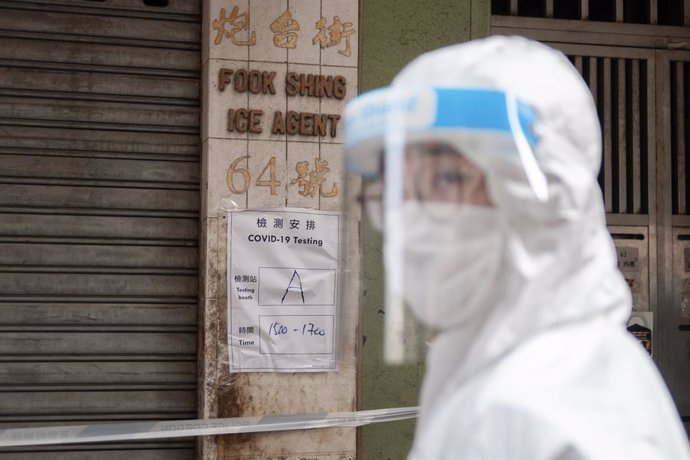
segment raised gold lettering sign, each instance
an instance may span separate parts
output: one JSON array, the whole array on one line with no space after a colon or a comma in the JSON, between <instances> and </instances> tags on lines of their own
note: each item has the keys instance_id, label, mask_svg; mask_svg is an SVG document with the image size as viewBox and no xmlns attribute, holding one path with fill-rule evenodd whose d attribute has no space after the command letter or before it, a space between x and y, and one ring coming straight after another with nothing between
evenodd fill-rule
<instances>
[{"instance_id":1,"label":"raised gold lettering sign","mask_svg":"<svg viewBox=\"0 0 690 460\"><path fill-rule=\"evenodd\" d=\"M276 157L271 157L271 158L257 178L256 183L255 181L256 186L265 186L270 187L271 192L269 193L272 195L277 195L277 187L281 184L276 178ZM263 180L262 178L268 169L269 171L269 180Z\"/></svg>"},{"instance_id":2,"label":"raised gold lettering sign","mask_svg":"<svg viewBox=\"0 0 690 460\"><path fill-rule=\"evenodd\" d=\"M219 91L224 91L227 87L231 86L236 92L243 93L248 91L253 94L277 94L273 82L277 72L258 71L254 70L221 68L219 72L218 81L218 87Z\"/></svg>"},{"instance_id":3,"label":"raised gold lettering sign","mask_svg":"<svg viewBox=\"0 0 690 460\"><path fill-rule=\"evenodd\" d=\"M284 114L280 111L275 111L273 118L273 122L271 130L271 134L286 134L292 136L296 135L309 136L319 136L324 137L328 135L331 137L337 137L337 129L341 116L337 114L320 114L308 112L301 112L289 111Z\"/></svg>"},{"instance_id":4,"label":"raised gold lettering sign","mask_svg":"<svg viewBox=\"0 0 690 460\"><path fill-rule=\"evenodd\" d=\"M290 11L286 11L273 21L270 26L270 30L274 33L273 42L276 47L294 49L296 46L298 38L298 34L295 32L300 30L300 26L298 22L292 18Z\"/></svg>"},{"instance_id":5,"label":"raised gold lettering sign","mask_svg":"<svg viewBox=\"0 0 690 460\"><path fill-rule=\"evenodd\" d=\"M341 116L337 114L323 114L308 112L289 111L285 113L276 110L272 115L271 134L286 134L292 136L303 136L336 137L338 126ZM347 80L342 76L310 74L287 72L285 79L285 94L290 97L303 96L303 97L332 98L341 100L347 95ZM276 94L274 82L276 72L261 71L241 68L237 69L221 68L218 74L218 90L222 92L229 88L238 93L265 94ZM227 132L259 134L263 132L262 123L263 111L249 108L232 108L227 111Z\"/></svg>"},{"instance_id":6,"label":"raised gold lettering sign","mask_svg":"<svg viewBox=\"0 0 690 460\"><path fill-rule=\"evenodd\" d=\"M288 96L294 96L299 95L301 96L322 97L342 99L346 96L346 79L341 76L329 76L310 74L298 74L294 72L288 72L285 81L286 84L285 91Z\"/></svg>"},{"instance_id":7,"label":"raised gold lettering sign","mask_svg":"<svg viewBox=\"0 0 690 460\"><path fill-rule=\"evenodd\" d=\"M234 45L241 46L252 46L256 44L256 32L252 31L247 40L241 40L236 37L237 33L244 31L249 31L250 23L250 16L249 12L239 13L239 9L236 5L232 10L229 17L226 17L226 12L225 8L221 8L219 14L219 18L213 20L212 27L217 33L214 41L215 45L220 45L224 38L229 38ZM233 27L228 31L224 28L227 23Z\"/></svg>"},{"instance_id":8,"label":"raised gold lettering sign","mask_svg":"<svg viewBox=\"0 0 690 460\"><path fill-rule=\"evenodd\" d=\"M253 109L249 110L242 108L237 109L229 109L227 119L227 131L243 133L248 132L257 134L262 132L261 122L261 118L263 114L263 111Z\"/></svg>"},{"instance_id":9,"label":"raised gold lettering sign","mask_svg":"<svg viewBox=\"0 0 690 460\"><path fill-rule=\"evenodd\" d=\"M330 169L328 161L318 158L314 158L314 168L310 168L310 161L300 161L296 163L294 169L298 176L290 181L290 185L296 185L301 189L297 192L304 197L315 197L317 193L323 198L336 197L339 191L336 181L329 188L325 187ZM247 169L239 166L240 162L249 159L251 155L244 155L233 160L227 171L227 184L230 191L236 194L243 194L247 192L252 180L251 172ZM259 174L254 183L254 187L268 187L271 195L277 195L281 182L278 178L277 163L276 157L272 156L268 161ZM241 180L241 188L237 185L236 180ZM268 173L268 179L264 178Z\"/></svg>"},{"instance_id":10,"label":"raised gold lettering sign","mask_svg":"<svg viewBox=\"0 0 690 460\"><path fill-rule=\"evenodd\" d=\"M226 179L229 190L234 193L239 194L246 193L249 187L251 178L250 172L245 168L238 167L238 164L243 160L250 158L249 154L236 158L230 165L226 175ZM243 187L238 189L235 184L235 175L239 173L243 181Z\"/></svg>"},{"instance_id":11,"label":"raised gold lettering sign","mask_svg":"<svg viewBox=\"0 0 690 460\"><path fill-rule=\"evenodd\" d=\"M319 31L312 41L313 44L319 44L321 49L329 48L340 44L343 39L345 39L345 48L337 51L340 54L347 57L351 56L351 46L350 37L356 31L352 28L353 22L341 22L339 16L334 15L332 25L327 27L327 19L323 17L316 23L316 27Z\"/></svg>"},{"instance_id":12,"label":"raised gold lettering sign","mask_svg":"<svg viewBox=\"0 0 690 460\"><path fill-rule=\"evenodd\" d=\"M315 167L310 172L309 161L301 161L296 164L295 169L298 174L298 178L291 180L291 185L297 185L302 188L298 193L303 196L314 197L317 191L323 197L333 197L337 195L338 191L337 183L334 183L330 191L324 193L323 186L326 181L326 174L331 170L328 166L328 161L315 158L314 161Z\"/></svg>"}]
</instances>

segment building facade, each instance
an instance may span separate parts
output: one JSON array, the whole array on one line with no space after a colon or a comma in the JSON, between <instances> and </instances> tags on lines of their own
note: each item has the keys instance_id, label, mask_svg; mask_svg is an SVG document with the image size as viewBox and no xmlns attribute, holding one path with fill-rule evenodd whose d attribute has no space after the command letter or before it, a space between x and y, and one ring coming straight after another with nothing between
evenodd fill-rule
<instances>
[{"instance_id":1,"label":"building facade","mask_svg":"<svg viewBox=\"0 0 690 460\"><path fill-rule=\"evenodd\" d=\"M228 215L241 209L300 208L333 213L356 194L357 184L342 179L342 134L338 123L344 103L359 92L384 85L412 58L431 49L493 34L526 35L562 50L588 83L596 100L604 135L604 158L600 178L609 227L619 254L619 265L633 293L636 325L651 330L650 349L685 421L690 421L688 335L690 324L690 191L687 171L690 160L690 0L582 0L574 3L551 0L241 0L8 0L0 3L0 126L0 421L4 427L185 419L352 410L415 405L424 365L386 368L381 361L382 302L381 241L355 214L347 222L348 297L341 306L342 350L338 372L230 372L233 330L228 324ZM18 448L2 451L3 458L189 459L280 458L403 458L411 443L414 421L302 433L234 435L203 438Z\"/></svg>"}]
</instances>

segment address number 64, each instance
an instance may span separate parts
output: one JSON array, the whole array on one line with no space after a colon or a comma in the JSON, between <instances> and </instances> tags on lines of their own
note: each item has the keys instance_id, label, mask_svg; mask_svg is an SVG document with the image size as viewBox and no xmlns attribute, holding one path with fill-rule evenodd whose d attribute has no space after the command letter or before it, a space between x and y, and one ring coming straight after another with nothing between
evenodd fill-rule
<instances>
[{"instance_id":1,"label":"address number 64","mask_svg":"<svg viewBox=\"0 0 690 460\"><path fill-rule=\"evenodd\" d=\"M251 183L251 174L248 169L239 166L240 162L251 157L250 155L245 155L235 159L230 165L227 171L227 184L230 191L236 194L243 194L247 192ZM277 180L276 167L276 157L271 157L255 181L255 186L263 186L270 187L270 191L271 195L277 195L277 188L282 184ZM268 170L269 174L269 180L262 179ZM236 180L241 182L241 187L237 187Z\"/></svg>"}]
</instances>

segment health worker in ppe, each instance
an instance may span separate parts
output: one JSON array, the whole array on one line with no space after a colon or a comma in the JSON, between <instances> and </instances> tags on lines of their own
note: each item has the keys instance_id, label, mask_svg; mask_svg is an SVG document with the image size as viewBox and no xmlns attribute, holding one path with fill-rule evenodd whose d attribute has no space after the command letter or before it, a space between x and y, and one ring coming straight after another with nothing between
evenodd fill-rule
<instances>
[{"instance_id":1,"label":"health worker in ppe","mask_svg":"<svg viewBox=\"0 0 690 460\"><path fill-rule=\"evenodd\" d=\"M520 37L492 37L425 53L403 69L390 87L363 94L348 104L345 117L347 167L363 177L363 202L371 223L383 230L386 285L384 351L389 362L404 362L419 328L407 320L406 311L434 330L427 354L420 413L410 459L690 459L687 438L670 395L648 354L624 329L632 308L629 290L617 267L615 250L606 227L601 192L596 179L601 159L601 134L595 105L585 83L564 55L544 45Z\"/></svg>"}]
</instances>

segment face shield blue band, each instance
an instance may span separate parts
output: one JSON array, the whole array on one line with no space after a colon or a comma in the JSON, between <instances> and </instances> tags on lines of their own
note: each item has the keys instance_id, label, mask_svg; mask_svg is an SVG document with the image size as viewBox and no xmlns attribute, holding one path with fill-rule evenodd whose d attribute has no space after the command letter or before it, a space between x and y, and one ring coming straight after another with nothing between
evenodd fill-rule
<instances>
[{"instance_id":1,"label":"face shield blue band","mask_svg":"<svg viewBox=\"0 0 690 460\"><path fill-rule=\"evenodd\" d=\"M531 127L537 121L537 114L531 107L517 100L510 94L500 90L468 88L394 87L388 87L363 94L348 104L345 111L345 147L347 154L347 167L350 172L367 176L376 176L380 171L380 153L383 149L387 130L391 130L391 120L395 121L407 141L445 141L456 145L472 159L485 155L500 155L521 163L531 187L539 199L547 199L546 179L537 165L532 148L539 142ZM511 142L491 143L489 139L506 139Z\"/></svg>"},{"instance_id":2,"label":"face shield blue band","mask_svg":"<svg viewBox=\"0 0 690 460\"><path fill-rule=\"evenodd\" d=\"M493 131L505 133L512 133L508 112L507 96L504 92L489 90L465 89L434 89L436 100L436 113L435 120L427 129L454 129L488 131ZM523 104L518 102L518 117L522 128L531 145L536 144L536 137L529 130L529 125L535 121L536 113Z\"/></svg>"}]
</instances>

